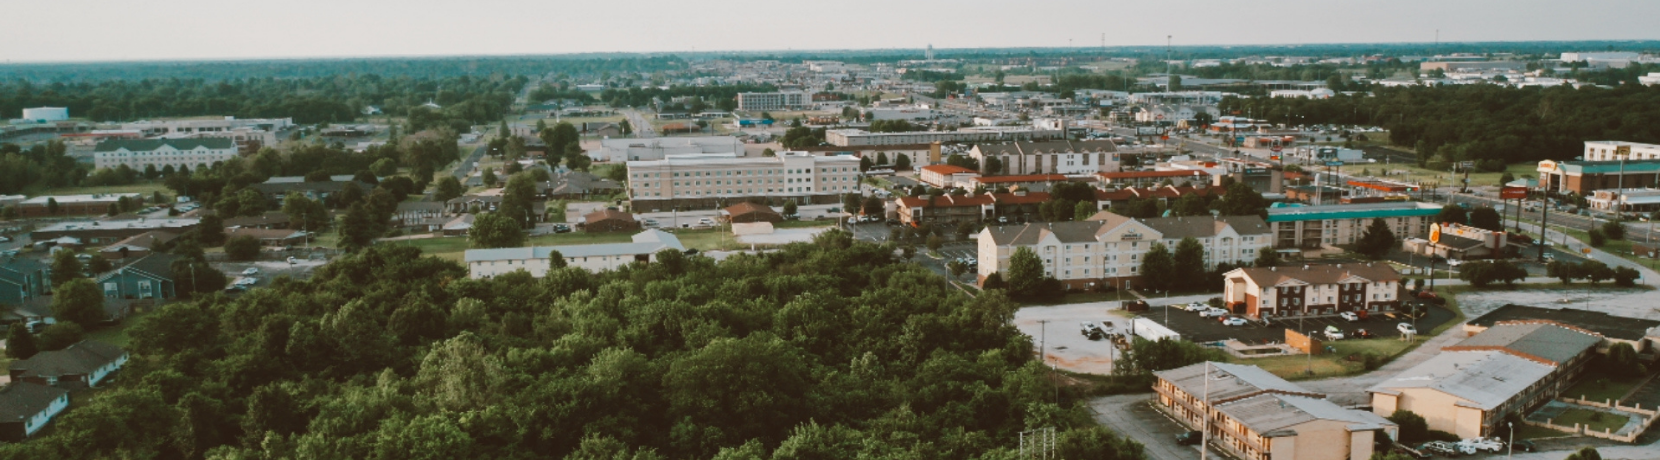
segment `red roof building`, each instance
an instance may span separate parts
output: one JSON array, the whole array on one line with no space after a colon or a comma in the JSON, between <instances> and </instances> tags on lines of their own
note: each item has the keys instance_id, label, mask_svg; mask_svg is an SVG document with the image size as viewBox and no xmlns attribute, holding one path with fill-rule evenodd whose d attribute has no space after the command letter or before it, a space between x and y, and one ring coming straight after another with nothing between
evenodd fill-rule
<instances>
[{"instance_id":1,"label":"red roof building","mask_svg":"<svg viewBox=\"0 0 1660 460\"><path fill-rule=\"evenodd\" d=\"M934 187L945 188L956 186L960 182L970 180L978 176L978 171L962 167L950 165L932 165L919 168L919 180Z\"/></svg>"}]
</instances>

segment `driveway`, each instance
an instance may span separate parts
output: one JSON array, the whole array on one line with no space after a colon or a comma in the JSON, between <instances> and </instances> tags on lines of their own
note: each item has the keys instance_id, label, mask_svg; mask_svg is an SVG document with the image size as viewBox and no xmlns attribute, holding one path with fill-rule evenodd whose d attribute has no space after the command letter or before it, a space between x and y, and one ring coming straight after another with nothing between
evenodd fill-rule
<instances>
[{"instance_id":1,"label":"driveway","mask_svg":"<svg viewBox=\"0 0 1660 460\"><path fill-rule=\"evenodd\" d=\"M1119 395L1100 398L1091 401L1088 406L1094 414L1095 420L1113 431L1143 444L1146 457L1152 460L1195 460L1201 457L1198 446L1187 446L1177 445L1173 437L1190 429L1175 421L1153 407L1154 396L1147 393ZM1226 458L1212 448L1208 458Z\"/></svg>"}]
</instances>

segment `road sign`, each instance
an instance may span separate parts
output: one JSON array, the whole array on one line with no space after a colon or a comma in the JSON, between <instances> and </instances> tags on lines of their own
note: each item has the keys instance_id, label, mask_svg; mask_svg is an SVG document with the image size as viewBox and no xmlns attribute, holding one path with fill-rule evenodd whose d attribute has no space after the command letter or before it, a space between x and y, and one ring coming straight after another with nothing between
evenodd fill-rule
<instances>
[{"instance_id":1,"label":"road sign","mask_svg":"<svg viewBox=\"0 0 1660 460\"><path fill-rule=\"evenodd\" d=\"M1245 140L1246 139L1242 136L1236 136L1235 139L1235 143L1238 144L1243 144Z\"/></svg>"},{"instance_id":2,"label":"road sign","mask_svg":"<svg viewBox=\"0 0 1660 460\"><path fill-rule=\"evenodd\" d=\"M1500 195L1500 199L1525 199L1527 196L1527 187L1518 187L1506 186L1501 188Z\"/></svg>"},{"instance_id":3,"label":"road sign","mask_svg":"<svg viewBox=\"0 0 1660 460\"><path fill-rule=\"evenodd\" d=\"M1280 145L1276 145L1271 148L1271 152L1272 151L1277 153L1282 151L1283 149Z\"/></svg>"},{"instance_id":4,"label":"road sign","mask_svg":"<svg viewBox=\"0 0 1660 460\"><path fill-rule=\"evenodd\" d=\"M1343 161L1327 161L1326 163L1325 161L1325 166L1329 166L1334 167L1341 166L1345 165Z\"/></svg>"}]
</instances>

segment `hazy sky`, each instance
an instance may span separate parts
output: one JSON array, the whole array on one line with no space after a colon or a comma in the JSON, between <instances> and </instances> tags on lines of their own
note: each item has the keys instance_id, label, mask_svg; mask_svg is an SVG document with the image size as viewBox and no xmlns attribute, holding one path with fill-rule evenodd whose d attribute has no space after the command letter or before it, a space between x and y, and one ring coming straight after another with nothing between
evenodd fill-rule
<instances>
[{"instance_id":1,"label":"hazy sky","mask_svg":"<svg viewBox=\"0 0 1660 460\"><path fill-rule=\"evenodd\" d=\"M0 8L0 62L413 55L484 55L632 51L919 48L932 43L936 48L1101 45L1143 45L1162 44L1167 34L1179 45L1375 42L1430 42L1439 28L1441 41L1659 39L1660 0L1383 0L1136 0L989 1L843 0L828 1L564 0L384 1L342 0L18 0Z\"/></svg>"}]
</instances>

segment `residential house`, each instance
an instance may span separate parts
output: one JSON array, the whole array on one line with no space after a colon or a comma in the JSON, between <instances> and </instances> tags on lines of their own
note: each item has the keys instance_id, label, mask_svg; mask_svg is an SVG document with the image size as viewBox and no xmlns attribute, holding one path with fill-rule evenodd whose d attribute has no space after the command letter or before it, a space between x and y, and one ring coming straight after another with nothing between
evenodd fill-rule
<instances>
[{"instance_id":1,"label":"residential house","mask_svg":"<svg viewBox=\"0 0 1660 460\"><path fill-rule=\"evenodd\" d=\"M106 259L121 260L143 257L166 248L169 243L177 238L178 234L165 231L156 230L142 233L122 240L100 249L99 254Z\"/></svg>"},{"instance_id":2,"label":"residential house","mask_svg":"<svg viewBox=\"0 0 1660 460\"><path fill-rule=\"evenodd\" d=\"M467 195L446 201L447 212L452 215L479 212L492 212L497 210L504 198L499 195ZM544 222L547 216L546 211L547 204L545 200L534 200L529 207L534 222Z\"/></svg>"},{"instance_id":3,"label":"residential house","mask_svg":"<svg viewBox=\"0 0 1660 460\"><path fill-rule=\"evenodd\" d=\"M9 257L0 256L0 304L17 306L31 299L46 295L50 290L50 270L49 266L39 261L27 258L13 256Z\"/></svg>"},{"instance_id":4,"label":"residential house","mask_svg":"<svg viewBox=\"0 0 1660 460\"><path fill-rule=\"evenodd\" d=\"M591 233L626 231L638 231L642 225L634 218L633 214L609 209L603 209L584 215L583 220L583 231Z\"/></svg>"},{"instance_id":5,"label":"residential house","mask_svg":"<svg viewBox=\"0 0 1660 460\"><path fill-rule=\"evenodd\" d=\"M176 297L176 288L171 265L179 257L168 254L154 253L133 262L97 276L95 280L102 289L106 298L111 299L170 299Z\"/></svg>"},{"instance_id":6,"label":"residential house","mask_svg":"<svg viewBox=\"0 0 1660 460\"><path fill-rule=\"evenodd\" d=\"M1256 216L1132 218L1108 212L1100 212L1084 221L1042 223L987 227L978 238L978 280L982 282L993 273L1008 273L1010 256L1019 248L1029 248L1043 260L1045 274L1060 281L1070 289L1096 289L1107 286L1124 287L1140 281L1142 258L1156 243L1172 249L1184 238L1193 238L1204 247L1206 270L1221 264L1242 264L1254 260L1258 251L1265 249L1269 243L1266 225Z\"/></svg>"},{"instance_id":7,"label":"residential house","mask_svg":"<svg viewBox=\"0 0 1660 460\"><path fill-rule=\"evenodd\" d=\"M9 364L9 375L12 382L31 382L43 385L71 389L80 389L96 387L112 373L119 369L127 362L129 355L119 347L92 340L83 340L61 350L43 351L28 359L14 361Z\"/></svg>"},{"instance_id":8,"label":"residential house","mask_svg":"<svg viewBox=\"0 0 1660 460\"><path fill-rule=\"evenodd\" d=\"M25 441L47 425L57 415L67 408L69 401L69 391L62 389L26 381L9 384L0 388L0 442L16 443Z\"/></svg>"},{"instance_id":9,"label":"residential house","mask_svg":"<svg viewBox=\"0 0 1660 460\"><path fill-rule=\"evenodd\" d=\"M746 202L742 202L723 209L721 213L726 221L732 223L745 223L766 222L775 224L784 220L783 216L768 206Z\"/></svg>"},{"instance_id":10,"label":"residential house","mask_svg":"<svg viewBox=\"0 0 1660 460\"><path fill-rule=\"evenodd\" d=\"M1373 411L1382 416L1405 410L1422 416L1430 429L1452 433L1463 439L1501 434L1507 417L1520 414L1554 398L1577 378L1601 341L1598 337L1571 328L1550 324L1503 324L1491 327L1452 346L1444 347L1437 355L1369 388Z\"/></svg>"},{"instance_id":11,"label":"residential house","mask_svg":"<svg viewBox=\"0 0 1660 460\"><path fill-rule=\"evenodd\" d=\"M1273 318L1315 315L1335 315L1341 312L1362 311L1394 311L1400 304L1399 292L1401 277L1388 263L1343 263L1301 266L1240 268L1224 274L1224 303L1235 313L1255 318Z\"/></svg>"},{"instance_id":12,"label":"residential house","mask_svg":"<svg viewBox=\"0 0 1660 460\"><path fill-rule=\"evenodd\" d=\"M1213 362L1206 362L1155 372L1156 407L1191 429L1200 430L1211 446L1227 451L1234 458L1257 460L1345 460L1371 458L1375 442L1398 437L1399 426L1376 414L1342 407L1327 400L1323 394L1306 389L1254 366Z\"/></svg>"},{"instance_id":13,"label":"residential house","mask_svg":"<svg viewBox=\"0 0 1660 460\"><path fill-rule=\"evenodd\" d=\"M462 214L450 220L442 225L441 230L445 236L464 236L469 233L475 218L473 214Z\"/></svg>"},{"instance_id":14,"label":"residential house","mask_svg":"<svg viewBox=\"0 0 1660 460\"><path fill-rule=\"evenodd\" d=\"M536 277L545 276L550 266L549 260L556 251L563 258L567 266L582 268L592 271L613 270L635 262L654 262L656 253L663 250L685 251L686 249L674 235L655 229L649 229L633 236L631 243L619 243L563 246L484 249L471 249L466 251L464 259L469 268L471 278L480 279L523 270Z\"/></svg>"},{"instance_id":15,"label":"residential house","mask_svg":"<svg viewBox=\"0 0 1660 460\"><path fill-rule=\"evenodd\" d=\"M303 231L283 229L238 228L225 229L226 240L241 237L251 237L257 240L264 246L272 246L277 247L301 245L306 243L308 234Z\"/></svg>"},{"instance_id":16,"label":"residential house","mask_svg":"<svg viewBox=\"0 0 1660 460\"><path fill-rule=\"evenodd\" d=\"M446 215L447 203L437 202L421 201L423 202L401 202L394 211L391 221L407 233L427 233L439 231L445 223L450 220Z\"/></svg>"}]
</instances>

